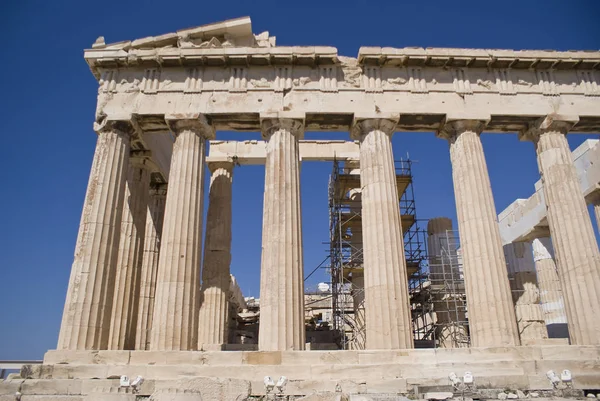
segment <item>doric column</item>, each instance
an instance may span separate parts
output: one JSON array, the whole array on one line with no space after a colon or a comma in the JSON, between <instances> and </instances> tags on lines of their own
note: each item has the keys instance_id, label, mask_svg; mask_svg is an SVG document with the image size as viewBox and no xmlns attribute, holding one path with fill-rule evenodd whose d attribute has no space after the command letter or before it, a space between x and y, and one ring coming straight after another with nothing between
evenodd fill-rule
<instances>
[{"instance_id":1,"label":"doric column","mask_svg":"<svg viewBox=\"0 0 600 401\"><path fill-rule=\"evenodd\" d=\"M80 225L58 342L57 349L79 350L86 349L95 350L106 349L108 345L116 263L117 261L123 205L130 147L130 136L133 131L130 121L109 121L105 120L102 124L95 124L98 137L85 200Z\"/></svg>"},{"instance_id":2,"label":"doric column","mask_svg":"<svg viewBox=\"0 0 600 401\"><path fill-rule=\"evenodd\" d=\"M519 334L522 345L534 344L540 340L548 338L548 334L541 306L531 243L520 242L518 243L511 243L504 246L505 257L507 262L508 275L511 286Z\"/></svg>"},{"instance_id":3,"label":"doric column","mask_svg":"<svg viewBox=\"0 0 600 401\"><path fill-rule=\"evenodd\" d=\"M475 347L518 345L519 341L514 309L506 269L506 265L497 220L497 215L480 135L485 125L485 121L477 120L447 120L445 125L438 135L449 140L456 205L464 272L471 341L471 345Z\"/></svg>"},{"instance_id":4,"label":"doric column","mask_svg":"<svg viewBox=\"0 0 600 401\"><path fill-rule=\"evenodd\" d=\"M302 241L300 195L300 166L298 141L303 135L303 119L266 118L261 121L262 134L267 143L266 155L263 217L260 298L259 350L264 351L287 350L305 350L304 298L303 254Z\"/></svg>"},{"instance_id":5,"label":"doric column","mask_svg":"<svg viewBox=\"0 0 600 401\"><path fill-rule=\"evenodd\" d=\"M533 239L532 245L533 247L533 254L540 296L541 306L548 333L548 338L568 338L567 320L561 288L556 266L553 257L553 248L549 237Z\"/></svg>"},{"instance_id":6,"label":"doric column","mask_svg":"<svg viewBox=\"0 0 600 401\"><path fill-rule=\"evenodd\" d=\"M593 203L594 213L598 229L600 230L600 196L599 196L597 197L596 197Z\"/></svg>"},{"instance_id":7,"label":"doric column","mask_svg":"<svg viewBox=\"0 0 600 401\"><path fill-rule=\"evenodd\" d=\"M446 217L437 217L429 220L427 225L430 280L430 289L434 305L436 328L436 338L440 348L460 348L468 346L468 334L465 326L466 318L463 302L464 287L459 268L456 253L457 244L453 232L452 220Z\"/></svg>"},{"instance_id":8,"label":"doric column","mask_svg":"<svg viewBox=\"0 0 600 401\"><path fill-rule=\"evenodd\" d=\"M600 254L593 230L591 221L581 189L566 136L569 129L578 121L577 117L550 115L532 125L522 137L532 140L535 145L547 209L547 216L566 309L570 339L573 345L600 345L600 286Z\"/></svg>"},{"instance_id":9,"label":"doric column","mask_svg":"<svg viewBox=\"0 0 600 401\"><path fill-rule=\"evenodd\" d=\"M406 263L405 259L396 176L391 140L397 120L397 116L388 119L360 119L355 121L352 131L352 137L360 141L360 166L362 194L362 221L366 335L366 349L405 349L413 347L413 336L411 326Z\"/></svg>"},{"instance_id":10,"label":"doric column","mask_svg":"<svg viewBox=\"0 0 600 401\"><path fill-rule=\"evenodd\" d=\"M232 236L231 232L232 216L232 184L233 162L220 162L218 163L209 163L208 167L212 173L210 182L208 211L207 215L203 265L202 274L202 286L199 317L198 349L203 349L203 346L221 346L228 342L228 305L230 281L231 246Z\"/></svg>"},{"instance_id":11,"label":"doric column","mask_svg":"<svg viewBox=\"0 0 600 401\"><path fill-rule=\"evenodd\" d=\"M194 116L167 118L168 125L176 138L173 148L166 201L164 221L155 295L155 305L152 325L150 350L193 350L197 348L199 296L200 285L199 275L201 259L202 239L204 165L206 140L214 136L214 131L203 116Z\"/></svg>"},{"instance_id":12,"label":"doric column","mask_svg":"<svg viewBox=\"0 0 600 401\"><path fill-rule=\"evenodd\" d=\"M167 184L158 184L152 186L150 190L146 221L140 283L140 293L139 297L135 347L136 350L148 350L150 343L150 334L152 323L158 266L163 222L167 190Z\"/></svg>"},{"instance_id":13,"label":"doric column","mask_svg":"<svg viewBox=\"0 0 600 401\"><path fill-rule=\"evenodd\" d=\"M110 332L108 348L112 350L133 350L135 345L135 332L137 324L137 317L140 273L143 253L144 235L148 203L150 178L149 161L144 151L133 151L130 157L129 169L126 184L126 190L124 200L119 249L119 255L117 260Z\"/></svg>"}]
</instances>

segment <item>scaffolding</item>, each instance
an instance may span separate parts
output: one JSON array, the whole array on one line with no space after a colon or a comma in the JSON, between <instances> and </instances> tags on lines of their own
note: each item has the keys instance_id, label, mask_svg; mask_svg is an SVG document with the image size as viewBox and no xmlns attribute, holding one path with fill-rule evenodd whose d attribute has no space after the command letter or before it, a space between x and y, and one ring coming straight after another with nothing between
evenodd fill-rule
<instances>
[{"instance_id":1,"label":"scaffolding","mask_svg":"<svg viewBox=\"0 0 600 401\"><path fill-rule=\"evenodd\" d=\"M426 304L430 305L431 313L430 318L433 329L433 339L436 347L451 348L461 348L468 347L470 343L468 327L468 319L464 279L458 232L453 230L447 230L442 234L431 239L439 242L435 248L440 249L439 254L429 256L428 277L421 289L423 296L427 298Z\"/></svg>"},{"instance_id":2,"label":"scaffolding","mask_svg":"<svg viewBox=\"0 0 600 401\"><path fill-rule=\"evenodd\" d=\"M340 349L365 349L365 341L362 229L359 168L356 161L339 162L334 161L329 183L330 249L330 264L333 322L333 329L336 334L336 341ZM412 170L412 161L408 159L395 162L396 178L401 216L406 264L410 288L414 289L420 287L426 278L426 232L420 228L417 218L414 196ZM424 337L419 332L425 329L413 322L415 336Z\"/></svg>"}]
</instances>

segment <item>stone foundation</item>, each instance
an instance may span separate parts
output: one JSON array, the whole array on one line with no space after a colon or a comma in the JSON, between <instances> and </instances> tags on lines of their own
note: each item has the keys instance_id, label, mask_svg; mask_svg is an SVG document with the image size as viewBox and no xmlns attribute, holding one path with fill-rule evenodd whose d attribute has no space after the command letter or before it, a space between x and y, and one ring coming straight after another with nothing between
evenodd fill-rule
<instances>
[{"instance_id":1,"label":"stone foundation","mask_svg":"<svg viewBox=\"0 0 600 401\"><path fill-rule=\"evenodd\" d=\"M99 391L124 400L129 396L118 388L120 375L127 375L131 378L141 375L145 380L136 396L149 397L159 391L169 394L168 389L199 391L203 400L240 400L265 394L263 376L270 376L276 381L281 376L287 376L289 380L283 395L308 395L320 392L341 392L345 394L373 393L380 394L416 394L433 389L452 391L447 375L454 371L460 378L467 371L473 372L476 389L511 389L525 391L549 391L554 389L546 377L546 372L552 370L559 374L566 368L572 371L574 390L600 390L600 347L594 346L535 346L447 349L418 349L387 351L286 351L265 352L247 351L216 352L164 351L49 351L45 356L44 365L29 365L22 368L21 378L0 383L0 401L13 400L17 389L23 394L22 400L100 400L95 393Z\"/></svg>"}]
</instances>

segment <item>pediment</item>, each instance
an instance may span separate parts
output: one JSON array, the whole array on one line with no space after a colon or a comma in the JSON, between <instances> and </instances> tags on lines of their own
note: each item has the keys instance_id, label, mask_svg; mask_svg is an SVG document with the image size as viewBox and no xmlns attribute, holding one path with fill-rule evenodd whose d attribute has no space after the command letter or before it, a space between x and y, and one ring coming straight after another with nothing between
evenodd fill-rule
<instances>
[{"instance_id":1,"label":"pediment","mask_svg":"<svg viewBox=\"0 0 600 401\"><path fill-rule=\"evenodd\" d=\"M275 46L275 37L271 37L267 31L257 35L253 34L250 17L242 17L234 19L176 31L172 33L113 43L105 43L104 37L99 37L91 47L96 50L144 50L174 48L185 49L191 49L195 48L204 49L243 47L260 47L267 48Z\"/></svg>"}]
</instances>

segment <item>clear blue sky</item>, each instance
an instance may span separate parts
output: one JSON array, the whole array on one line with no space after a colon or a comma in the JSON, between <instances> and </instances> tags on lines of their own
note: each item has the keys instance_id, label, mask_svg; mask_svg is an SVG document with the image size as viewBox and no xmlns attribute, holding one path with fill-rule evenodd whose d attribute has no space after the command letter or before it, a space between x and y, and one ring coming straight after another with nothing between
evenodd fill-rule
<instances>
[{"instance_id":1,"label":"clear blue sky","mask_svg":"<svg viewBox=\"0 0 600 401\"><path fill-rule=\"evenodd\" d=\"M2 178L0 208L0 359L21 358L42 358L44 351L55 347L81 211L96 140L92 127L98 86L83 59L83 52L101 35L112 42L166 33L185 28L247 15L252 18L254 32L270 31L280 45L327 45L337 47L340 55L356 56L360 46L386 46L455 47L568 50L600 48L600 4L597 0L497 1L310 1L154 1L18 1L5 1L0 5L2 62L0 68L2 80L0 102L3 144L0 148ZM447 142L425 133L396 133L393 142L396 158L408 153L418 163L414 167L418 218L449 216L455 220L454 202ZM233 270L247 295L258 296L259 281L263 167L242 167L234 173L233 234ZM538 176L532 143L520 143L514 134L482 136L498 212L518 197L528 197ZM305 163L301 170L305 271L310 271L326 257L328 232L327 182L331 164ZM219 133L221 139L259 138L254 133ZM346 134L307 133L306 138L348 138ZM597 136L574 135L569 138L572 150L587 138ZM309 282L313 285L325 278L322 274Z\"/></svg>"}]
</instances>

